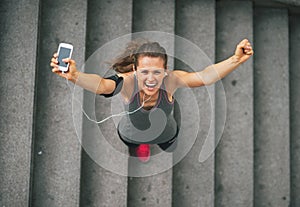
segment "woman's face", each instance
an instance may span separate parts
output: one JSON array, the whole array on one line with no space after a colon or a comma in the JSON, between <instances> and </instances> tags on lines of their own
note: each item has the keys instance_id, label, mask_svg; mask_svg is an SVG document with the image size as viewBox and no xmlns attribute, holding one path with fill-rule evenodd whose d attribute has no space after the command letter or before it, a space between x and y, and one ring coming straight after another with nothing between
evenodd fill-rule
<instances>
[{"instance_id":1,"label":"woman's face","mask_svg":"<svg viewBox=\"0 0 300 207\"><path fill-rule=\"evenodd\" d=\"M138 62L136 70L136 78L137 76L139 90L141 90L147 95L151 96L157 93L158 92L163 80L165 76L164 61L161 57L154 57L142 56L138 58Z\"/></svg>"}]
</instances>

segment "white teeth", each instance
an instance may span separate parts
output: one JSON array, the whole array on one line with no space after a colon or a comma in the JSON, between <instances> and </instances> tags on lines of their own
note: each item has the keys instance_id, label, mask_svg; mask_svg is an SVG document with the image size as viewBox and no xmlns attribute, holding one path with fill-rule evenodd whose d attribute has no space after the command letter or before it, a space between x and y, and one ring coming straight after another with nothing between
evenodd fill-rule
<instances>
[{"instance_id":1,"label":"white teeth","mask_svg":"<svg viewBox=\"0 0 300 207\"><path fill-rule=\"evenodd\" d=\"M156 83L150 84L151 83L146 83L144 84L148 87L155 87L156 85Z\"/></svg>"}]
</instances>

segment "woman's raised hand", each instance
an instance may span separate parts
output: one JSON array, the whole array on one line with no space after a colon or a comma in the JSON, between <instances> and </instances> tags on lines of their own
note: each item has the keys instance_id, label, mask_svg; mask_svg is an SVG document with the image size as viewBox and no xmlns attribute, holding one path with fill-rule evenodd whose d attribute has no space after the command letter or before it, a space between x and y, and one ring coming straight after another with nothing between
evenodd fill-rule
<instances>
[{"instance_id":1,"label":"woman's raised hand","mask_svg":"<svg viewBox=\"0 0 300 207\"><path fill-rule=\"evenodd\" d=\"M70 64L69 65L68 71L63 73L63 72L59 70L58 61L58 54L56 53L54 53L52 58L51 59L50 65L52 68L52 72L55 73L60 76L67 79L68 80L73 81L75 82L78 78L79 73L76 67L76 63L73 59L67 58L62 60L65 62Z\"/></svg>"},{"instance_id":2,"label":"woman's raised hand","mask_svg":"<svg viewBox=\"0 0 300 207\"><path fill-rule=\"evenodd\" d=\"M235 56L239 61L240 62L242 63L248 60L254 53L254 52L250 43L247 39L245 39L241 41L237 46L235 52Z\"/></svg>"}]
</instances>

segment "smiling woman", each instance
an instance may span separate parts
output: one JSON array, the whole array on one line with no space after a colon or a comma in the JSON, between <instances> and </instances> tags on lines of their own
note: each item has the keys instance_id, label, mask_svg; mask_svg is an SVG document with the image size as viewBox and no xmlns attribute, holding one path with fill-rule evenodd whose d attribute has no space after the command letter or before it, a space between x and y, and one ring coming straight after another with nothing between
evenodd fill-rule
<instances>
[{"instance_id":1,"label":"smiling woman","mask_svg":"<svg viewBox=\"0 0 300 207\"><path fill-rule=\"evenodd\" d=\"M53 68L53 72L69 80L83 88L106 97L110 97L119 93L125 101L125 107L131 112L122 117L118 125L118 133L122 141L135 152L135 155L143 162L147 162L150 158L150 144L157 144L163 151L173 152L177 145L177 136L179 131L180 121L175 119L173 115L174 105L176 101L173 96L176 90L181 87L198 87L214 83L227 75L252 56L253 52L251 45L246 38L237 45L234 55L227 59L219 63L211 65L199 72L187 72L180 70L168 71L167 66L168 57L164 48L157 42L141 42L133 41L128 44L124 52L118 57L114 61L111 67L118 73L116 75L106 78L101 77L95 74L90 74L79 72L76 67L75 61L71 59L63 60L70 65L67 73L63 73L58 69L57 54L54 54L50 64Z\"/></svg>"},{"instance_id":2,"label":"smiling woman","mask_svg":"<svg viewBox=\"0 0 300 207\"><path fill-rule=\"evenodd\" d=\"M147 42L136 48L138 49L132 54L132 63L126 62L131 64L132 68L126 67L131 70L125 75L120 74L124 79L123 87L121 91L122 96L127 100L127 107L129 111L135 110L143 104L143 108L135 113L122 118L118 126L118 130L121 140L130 147L135 149L135 152L141 161L145 162L149 160L150 156L150 149L149 144L157 144L162 149L166 151L171 151L175 149L177 143L176 139L179 129L178 124L172 113L174 106L172 94L165 85L165 81L167 78L167 57L165 49L156 42ZM119 62L114 66L118 65L118 69L125 63Z\"/></svg>"}]
</instances>

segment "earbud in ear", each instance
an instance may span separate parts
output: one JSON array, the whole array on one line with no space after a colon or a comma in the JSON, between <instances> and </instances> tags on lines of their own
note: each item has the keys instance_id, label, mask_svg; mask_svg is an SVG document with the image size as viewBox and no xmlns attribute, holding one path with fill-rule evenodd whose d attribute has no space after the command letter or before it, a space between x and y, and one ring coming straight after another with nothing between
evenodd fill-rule
<instances>
[{"instance_id":1,"label":"earbud in ear","mask_svg":"<svg viewBox=\"0 0 300 207\"><path fill-rule=\"evenodd\" d=\"M166 77L168 75L166 71L165 74Z\"/></svg>"},{"instance_id":2,"label":"earbud in ear","mask_svg":"<svg viewBox=\"0 0 300 207\"><path fill-rule=\"evenodd\" d=\"M135 74L133 75L136 75L136 71L132 72Z\"/></svg>"}]
</instances>

